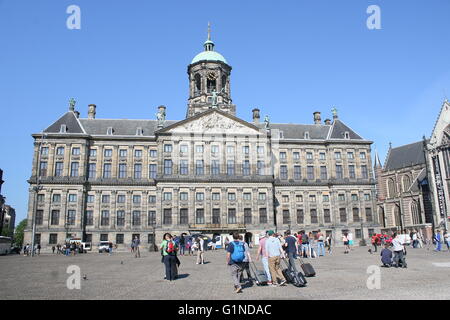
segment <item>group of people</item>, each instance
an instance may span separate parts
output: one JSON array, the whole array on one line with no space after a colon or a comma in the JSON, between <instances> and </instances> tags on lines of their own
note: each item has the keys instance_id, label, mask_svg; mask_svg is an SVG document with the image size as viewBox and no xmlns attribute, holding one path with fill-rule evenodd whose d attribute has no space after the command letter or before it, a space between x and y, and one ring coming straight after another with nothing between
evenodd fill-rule
<instances>
[{"instance_id":1,"label":"group of people","mask_svg":"<svg viewBox=\"0 0 450 320\"><path fill-rule=\"evenodd\" d=\"M28 242L23 248L23 255L26 256L30 256L32 254L32 250L34 254L40 255L41 247L41 245L39 244L35 244L33 250L32 247Z\"/></svg>"}]
</instances>

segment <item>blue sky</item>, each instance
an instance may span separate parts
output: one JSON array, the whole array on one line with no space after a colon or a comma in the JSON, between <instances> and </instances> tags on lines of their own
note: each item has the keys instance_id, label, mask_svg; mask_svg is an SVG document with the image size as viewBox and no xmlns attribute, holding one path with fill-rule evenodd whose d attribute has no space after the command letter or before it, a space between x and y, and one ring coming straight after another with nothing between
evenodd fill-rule
<instances>
[{"instance_id":1,"label":"blue sky","mask_svg":"<svg viewBox=\"0 0 450 320\"><path fill-rule=\"evenodd\" d=\"M208 21L212 22L212 38L216 46L232 66L232 95L239 117L250 121L252 108L258 107L275 122L313 123L313 111L321 111L323 119L331 116L330 109L336 105L341 119L365 138L374 141L383 162L390 142L395 146L420 140L423 134L430 135L445 95L450 98L450 18L450 0L413 1L351 0L216 1L192 0L164 1L142 0L121 1L91 0L42 0L36 1L0 0L0 127L1 149L0 166L5 172L2 192L17 211L18 221L26 217L28 186L26 181L31 172L33 141L30 134L43 130L66 111L69 97L74 97L82 117L86 116L88 104L97 104L97 118L153 118L159 104L167 105L168 119L181 119L185 116L188 90L186 68L193 57L203 49ZM374 4L381 7L381 30L370 30L366 27L367 7ZM66 8L73 3L81 8L81 30L68 30Z\"/></svg>"}]
</instances>

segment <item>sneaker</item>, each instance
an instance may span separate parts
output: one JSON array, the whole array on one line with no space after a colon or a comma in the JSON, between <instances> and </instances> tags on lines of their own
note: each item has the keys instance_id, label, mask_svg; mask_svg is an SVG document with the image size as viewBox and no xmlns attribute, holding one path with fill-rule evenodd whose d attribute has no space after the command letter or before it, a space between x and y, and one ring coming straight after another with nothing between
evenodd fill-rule
<instances>
[{"instance_id":1,"label":"sneaker","mask_svg":"<svg viewBox=\"0 0 450 320\"><path fill-rule=\"evenodd\" d=\"M235 289L235 293L242 293L242 291L241 287L239 287Z\"/></svg>"},{"instance_id":2,"label":"sneaker","mask_svg":"<svg viewBox=\"0 0 450 320\"><path fill-rule=\"evenodd\" d=\"M286 286L286 282L287 284L286 280L284 280L278 285L281 286Z\"/></svg>"},{"instance_id":3,"label":"sneaker","mask_svg":"<svg viewBox=\"0 0 450 320\"><path fill-rule=\"evenodd\" d=\"M278 287L278 285L273 283L269 286L274 287Z\"/></svg>"}]
</instances>

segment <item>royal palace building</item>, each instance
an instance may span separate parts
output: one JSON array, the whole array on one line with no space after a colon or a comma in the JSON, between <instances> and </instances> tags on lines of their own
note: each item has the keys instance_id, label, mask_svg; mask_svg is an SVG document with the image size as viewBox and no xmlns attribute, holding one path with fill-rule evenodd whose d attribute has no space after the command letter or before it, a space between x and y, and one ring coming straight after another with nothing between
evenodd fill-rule
<instances>
[{"instance_id":1,"label":"royal palace building","mask_svg":"<svg viewBox=\"0 0 450 320\"><path fill-rule=\"evenodd\" d=\"M69 103L69 110L41 133L34 135L34 156L29 192L28 225L25 241L30 243L32 226L35 225L35 240L45 247L64 242L67 237L78 237L87 242L111 241L119 246L129 246L133 237L138 236L143 244L153 244L160 241L164 232L212 235L225 235L236 230L256 242L260 231L271 229L282 231L289 229L331 233L339 243L343 230L353 231L356 240L368 239L368 234L379 230L379 219L376 213L375 181L371 161L371 141L364 139L339 119L337 110L333 108L333 119L322 121L320 112L315 112L309 124L271 123L268 115L261 120L259 109L253 109L250 122L236 117L236 108L231 97L231 67L222 55L215 50L209 35L203 51L196 56L188 67L189 93L186 118L182 120L166 120L166 106L157 107L156 120L96 119L96 105L89 105L87 118L81 118L73 100Z\"/></svg>"}]
</instances>

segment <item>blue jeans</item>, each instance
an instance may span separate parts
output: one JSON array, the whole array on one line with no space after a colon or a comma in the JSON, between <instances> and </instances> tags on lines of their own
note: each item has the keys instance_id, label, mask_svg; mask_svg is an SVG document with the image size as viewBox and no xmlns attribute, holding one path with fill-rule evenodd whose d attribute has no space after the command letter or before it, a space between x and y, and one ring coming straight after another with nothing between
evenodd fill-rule
<instances>
[{"instance_id":1,"label":"blue jeans","mask_svg":"<svg viewBox=\"0 0 450 320\"><path fill-rule=\"evenodd\" d=\"M269 282L273 281L272 280L269 268L268 259L267 257L262 257L262 263Z\"/></svg>"},{"instance_id":2,"label":"blue jeans","mask_svg":"<svg viewBox=\"0 0 450 320\"><path fill-rule=\"evenodd\" d=\"M436 246L435 250L440 251L441 251L441 242L440 241L436 241Z\"/></svg>"},{"instance_id":3,"label":"blue jeans","mask_svg":"<svg viewBox=\"0 0 450 320\"><path fill-rule=\"evenodd\" d=\"M318 245L318 255L320 256L324 256L325 254L325 249L324 242L320 242L319 240Z\"/></svg>"},{"instance_id":4,"label":"blue jeans","mask_svg":"<svg viewBox=\"0 0 450 320\"><path fill-rule=\"evenodd\" d=\"M302 244L301 249L301 255L304 256L306 255L307 256L309 252L309 244Z\"/></svg>"}]
</instances>

